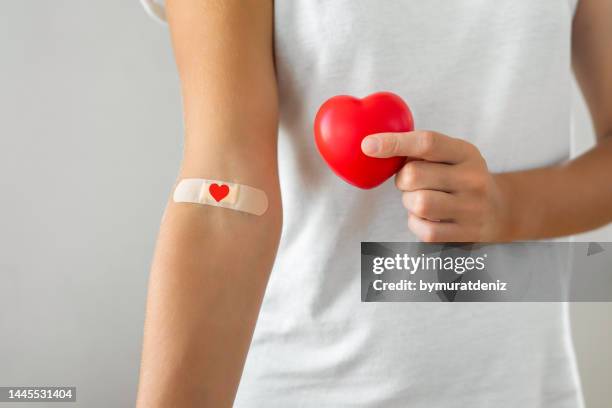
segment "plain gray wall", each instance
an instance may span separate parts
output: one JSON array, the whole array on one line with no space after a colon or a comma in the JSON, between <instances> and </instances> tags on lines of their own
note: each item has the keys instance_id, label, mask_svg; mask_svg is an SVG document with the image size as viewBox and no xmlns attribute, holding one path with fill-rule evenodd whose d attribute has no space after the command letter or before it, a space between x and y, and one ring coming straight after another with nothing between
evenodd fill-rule
<instances>
[{"instance_id":1,"label":"plain gray wall","mask_svg":"<svg viewBox=\"0 0 612 408\"><path fill-rule=\"evenodd\" d=\"M159 220L179 163L182 134L179 89L166 29L148 19L136 0L75 1L1 0L0 21L0 181L2 205L0 219L0 385L77 385L78 403L64 406L97 407L132 407L135 398L148 270ZM608 345L612 343L611 304L580 304L573 307L576 344L589 407L607 407L612 398L609 376L612 358ZM577 150L585 150L592 142L588 119L578 100ZM609 228L586 238L609 242L612 236Z\"/></svg>"}]
</instances>

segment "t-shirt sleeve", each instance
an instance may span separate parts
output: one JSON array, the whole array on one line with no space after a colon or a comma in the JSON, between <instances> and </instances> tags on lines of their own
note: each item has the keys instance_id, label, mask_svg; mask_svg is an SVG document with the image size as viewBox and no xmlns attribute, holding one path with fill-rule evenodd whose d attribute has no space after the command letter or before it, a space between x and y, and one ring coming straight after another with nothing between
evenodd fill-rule
<instances>
[{"instance_id":1,"label":"t-shirt sleeve","mask_svg":"<svg viewBox=\"0 0 612 408\"><path fill-rule=\"evenodd\" d=\"M164 0L139 0L149 15L156 20L161 23L166 23L165 8Z\"/></svg>"},{"instance_id":2,"label":"t-shirt sleeve","mask_svg":"<svg viewBox=\"0 0 612 408\"><path fill-rule=\"evenodd\" d=\"M576 10L579 2L581 0L569 0L571 11L573 16L574 15L575 15Z\"/></svg>"}]
</instances>

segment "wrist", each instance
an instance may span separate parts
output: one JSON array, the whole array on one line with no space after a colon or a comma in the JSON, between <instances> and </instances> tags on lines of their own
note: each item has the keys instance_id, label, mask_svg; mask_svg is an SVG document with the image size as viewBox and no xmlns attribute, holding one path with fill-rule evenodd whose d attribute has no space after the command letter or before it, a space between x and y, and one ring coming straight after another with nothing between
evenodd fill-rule
<instances>
[{"instance_id":1,"label":"wrist","mask_svg":"<svg viewBox=\"0 0 612 408\"><path fill-rule=\"evenodd\" d=\"M497 233L494 240L498 242L511 242L519 239L522 235L523 225L522 218L517 207L516 202L520 199L515 188L513 179L509 173L493 174L493 179L497 189L497 213L496 220L497 228Z\"/></svg>"}]
</instances>

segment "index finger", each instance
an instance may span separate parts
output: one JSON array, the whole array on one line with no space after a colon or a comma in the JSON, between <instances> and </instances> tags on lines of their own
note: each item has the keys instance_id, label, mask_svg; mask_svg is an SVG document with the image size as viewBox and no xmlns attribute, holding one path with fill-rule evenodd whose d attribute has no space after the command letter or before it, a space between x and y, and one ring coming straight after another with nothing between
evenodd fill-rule
<instances>
[{"instance_id":1,"label":"index finger","mask_svg":"<svg viewBox=\"0 0 612 408\"><path fill-rule=\"evenodd\" d=\"M419 130L418 131L399 133L382 133L370 135L363 139L362 144L362 149L365 154L372 157L382 158L402 156L436 162L455 164L465 161L474 153L475 147L468 142L439 133L431 131Z\"/></svg>"}]
</instances>

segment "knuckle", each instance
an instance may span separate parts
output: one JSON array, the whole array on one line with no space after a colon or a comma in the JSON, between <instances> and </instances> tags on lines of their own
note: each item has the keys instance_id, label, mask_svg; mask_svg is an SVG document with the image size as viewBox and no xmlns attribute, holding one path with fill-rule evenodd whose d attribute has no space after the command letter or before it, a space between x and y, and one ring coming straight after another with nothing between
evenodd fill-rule
<instances>
[{"instance_id":1,"label":"knuckle","mask_svg":"<svg viewBox=\"0 0 612 408\"><path fill-rule=\"evenodd\" d=\"M426 131L421 134L421 135L419 143L420 145L420 149L422 154L426 154L431 152L434 150L436 143L436 134L430 131Z\"/></svg>"},{"instance_id":2,"label":"knuckle","mask_svg":"<svg viewBox=\"0 0 612 408\"><path fill-rule=\"evenodd\" d=\"M482 159L483 159L480 151L477 147L477 146L472 143L466 141L465 143L466 143L467 150L470 154L471 155L475 157L480 161Z\"/></svg>"},{"instance_id":3,"label":"knuckle","mask_svg":"<svg viewBox=\"0 0 612 408\"><path fill-rule=\"evenodd\" d=\"M423 242L429 243L438 242L439 238L439 234L437 230L432 226L427 226L429 227L424 228L422 232L420 237Z\"/></svg>"},{"instance_id":4,"label":"knuckle","mask_svg":"<svg viewBox=\"0 0 612 408\"><path fill-rule=\"evenodd\" d=\"M478 148L478 147L472 144L468 144L468 150L471 158L470 162L473 163L474 167L483 172L488 172L488 167L487 162L482 153Z\"/></svg>"},{"instance_id":5,"label":"knuckle","mask_svg":"<svg viewBox=\"0 0 612 408\"><path fill-rule=\"evenodd\" d=\"M407 190L414 186L416 181L418 178L418 173L419 171L415 163L416 162L409 162L402 168L398 175L397 180L397 187L401 189L405 189Z\"/></svg>"},{"instance_id":6,"label":"knuckle","mask_svg":"<svg viewBox=\"0 0 612 408\"><path fill-rule=\"evenodd\" d=\"M430 200L428 196L423 192L418 191L414 195L414 201L412 205L413 212L419 215L423 216L427 216L431 206Z\"/></svg>"},{"instance_id":7,"label":"knuckle","mask_svg":"<svg viewBox=\"0 0 612 408\"><path fill-rule=\"evenodd\" d=\"M408 229L413 232L415 232L414 221L414 216L413 216L409 213L408 212L407 225Z\"/></svg>"},{"instance_id":8,"label":"knuckle","mask_svg":"<svg viewBox=\"0 0 612 408\"><path fill-rule=\"evenodd\" d=\"M481 175L476 176L474 187L475 192L479 194L479 196L484 196L487 194L488 188L488 180L483 174L479 174Z\"/></svg>"},{"instance_id":9,"label":"knuckle","mask_svg":"<svg viewBox=\"0 0 612 408\"><path fill-rule=\"evenodd\" d=\"M474 155L476 158L476 160L480 167L486 170L488 170L487 161L478 147L474 145L471 145L474 151Z\"/></svg>"},{"instance_id":10,"label":"knuckle","mask_svg":"<svg viewBox=\"0 0 612 408\"><path fill-rule=\"evenodd\" d=\"M468 170L465 175L465 183L468 188L477 192L481 192L485 190L487 185L487 178L485 173L479 170Z\"/></svg>"},{"instance_id":11,"label":"knuckle","mask_svg":"<svg viewBox=\"0 0 612 408\"><path fill-rule=\"evenodd\" d=\"M414 161L409 163L405 166L405 176L409 184L412 185L416 184L416 181L419 179L421 171L419 168L418 161Z\"/></svg>"},{"instance_id":12,"label":"knuckle","mask_svg":"<svg viewBox=\"0 0 612 408\"><path fill-rule=\"evenodd\" d=\"M382 139L382 151L386 154L393 155L397 155L398 153L399 147L399 143L398 138L394 136L396 135L390 134L386 134Z\"/></svg>"},{"instance_id":13,"label":"knuckle","mask_svg":"<svg viewBox=\"0 0 612 408\"><path fill-rule=\"evenodd\" d=\"M402 170L400 170L396 175L395 174L394 183L397 189L402 190L404 189L402 175Z\"/></svg>"}]
</instances>

